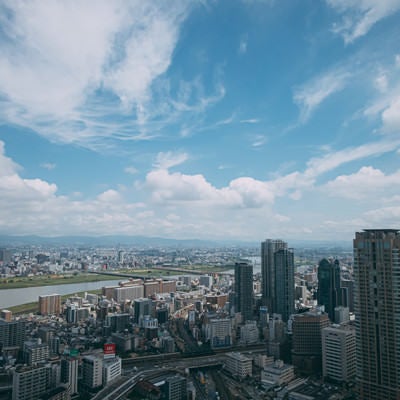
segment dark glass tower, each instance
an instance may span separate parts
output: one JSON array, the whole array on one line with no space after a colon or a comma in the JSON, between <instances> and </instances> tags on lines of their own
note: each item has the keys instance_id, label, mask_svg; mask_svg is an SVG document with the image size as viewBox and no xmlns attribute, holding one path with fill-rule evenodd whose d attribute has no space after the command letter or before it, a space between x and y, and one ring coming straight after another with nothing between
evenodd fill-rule
<instances>
[{"instance_id":1,"label":"dark glass tower","mask_svg":"<svg viewBox=\"0 0 400 400\"><path fill-rule=\"evenodd\" d=\"M354 266L355 294L354 301L356 321L357 369L357 383L360 399L373 400L377 399L396 400L400 399L400 234L398 230L388 229L377 229L357 232L353 243L354 247Z\"/></svg>"},{"instance_id":2,"label":"dark glass tower","mask_svg":"<svg viewBox=\"0 0 400 400\"><path fill-rule=\"evenodd\" d=\"M294 278L294 256L293 249L287 248L287 243L281 240L274 240L269 239L261 243L262 282L262 291L264 302L267 306L270 313L276 313L281 314L284 321L288 320L290 315L294 313L294 293L295 289Z\"/></svg>"},{"instance_id":3,"label":"dark glass tower","mask_svg":"<svg viewBox=\"0 0 400 400\"><path fill-rule=\"evenodd\" d=\"M245 262L235 263L235 282L234 286L235 294L235 301L236 311L241 313L243 322L253 319L253 266L250 264Z\"/></svg>"},{"instance_id":4,"label":"dark glass tower","mask_svg":"<svg viewBox=\"0 0 400 400\"><path fill-rule=\"evenodd\" d=\"M325 306L325 310L332 322L334 320L334 311L335 307L341 305L340 272L339 260L329 261L327 259L323 259L319 262L318 271L318 289L317 296L318 304Z\"/></svg>"}]
</instances>

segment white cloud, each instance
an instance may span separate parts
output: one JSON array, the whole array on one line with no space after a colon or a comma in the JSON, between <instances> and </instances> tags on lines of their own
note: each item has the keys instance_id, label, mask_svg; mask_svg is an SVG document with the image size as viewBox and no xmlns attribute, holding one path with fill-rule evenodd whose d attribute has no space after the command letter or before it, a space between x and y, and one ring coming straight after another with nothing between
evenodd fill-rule
<instances>
[{"instance_id":1,"label":"white cloud","mask_svg":"<svg viewBox=\"0 0 400 400\"><path fill-rule=\"evenodd\" d=\"M252 141L252 147L260 147L264 145L268 140L267 136L263 135L255 135Z\"/></svg>"},{"instance_id":2,"label":"white cloud","mask_svg":"<svg viewBox=\"0 0 400 400\"><path fill-rule=\"evenodd\" d=\"M256 118L251 118L249 119L245 119L239 121L242 123L255 124L260 122L260 120Z\"/></svg>"},{"instance_id":3,"label":"white cloud","mask_svg":"<svg viewBox=\"0 0 400 400\"><path fill-rule=\"evenodd\" d=\"M138 171L135 167L131 166L127 166L129 167L125 167L124 172L128 173L129 174L134 175L138 173Z\"/></svg>"},{"instance_id":4,"label":"white cloud","mask_svg":"<svg viewBox=\"0 0 400 400\"><path fill-rule=\"evenodd\" d=\"M161 152L157 154L156 160L154 164L155 167L159 169L168 169L170 168L181 164L188 160L189 157L187 153L162 152Z\"/></svg>"},{"instance_id":5,"label":"white cloud","mask_svg":"<svg viewBox=\"0 0 400 400\"><path fill-rule=\"evenodd\" d=\"M361 168L358 172L348 175L341 175L326 184L322 189L327 191L332 196L343 197L353 199L357 199L370 198L373 193L376 197L380 193L387 197L393 191L397 192L400 184L400 170L390 175L386 175L380 170L370 166L366 166Z\"/></svg>"},{"instance_id":6,"label":"white cloud","mask_svg":"<svg viewBox=\"0 0 400 400\"><path fill-rule=\"evenodd\" d=\"M395 13L400 10L400 0L395 0L327 0L328 4L342 15L342 21L333 26L333 31L341 35L346 43L351 43L358 38L364 36L377 23L381 20Z\"/></svg>"},{"instance_id":7,"label":"white cloud","mask_svg":"<svg viewBox=\"0 0 400 400\"><path fill-rule=\"evenodd\" d=\"M307 168L304 175L310 178L314 178L339 166L349 162L383 154L388 152L395 151L400 145L400 140L385 140L383 141L373 142L355 147L346 148L338 151L327 154L322 157L311 159L307 164Z\"/></svg>"},{"instance_id":8,"label":"white cloud","mask_svg":"<svg viewBox=\"0 0 400 400\"><path fill-rule=\"evenodd\" d=\"M46 162L48 163L41 163L40 166L45 169L50 170L52 170L56 168L56 164L54 163L50 163Z\"/></svg>"},{"instance_id":9,"label":"white cloud","mask_svg":"<svg viewBox=\"0 0 400 400\"><path fill-rule=\"evenodd\" d=\"M98 196L98 200L101 202L109 203L112 202L118 202L121 200L121 196L120 193L115 190L111 189L108 190L102 193Z\"/></svg>"},{"instance_id":10,"label":"white cloud","mask_svg":"<svg viewBox=\"0 0 400 400\"><path fill-rule=\"evenodd\" d=\"M245 54L247 51L247 47L248 43L247 38L242 38L240 41L238 50L239 54Z\"/></svg>"},{"instance_id":11,"label":"white cloud","mask_svg":"<svg viewBox=\"0 0 400 400\"><path fill-rule=\"evenodd\" d=\"M300 122L305 123L322 102L335 93L339 92L346 86L347 82L351 76L349 72L339 68L337 68L314 78L299 87L295 88L293 98L294 102L300 107Z\"/></svg>"},{"instance_id":12,"label":"white cloud","mask_svg":"<svg viewBox=\"0 0 400 400\"><path fill-rule=\"evenodd\" d=\"M0 38L0 121L27 127L54 141L71 142L97 150L106 150L122 140L147 140L159 134L167 124L185 114L196 115L223 98L225 91L221 83L215 82L216 90L211 90L211 94L205 92L197 76L189 103L170 95L176 91L167 84L164 77L173 59L173 53L179 38L180 29L187 16L197 3L180 0L144 2L137 0L127 2L122 0L98 0L94 8L92 2L58 2L34 0L30 2L17 0L3 2L0 8L0 18L3 34Z\"/></svg>"},{"instance_id":13,"label":"white cloud","mask_svg":"<svg viewBox=\"0 0 400 400\"><path fill-rule=\"evenodd\" d=\"M389 105L382 113L382 122L383 126L382 128L383 132L388 133L400 133L400 94L397 98L392 101Z\"/></svg>"},{"instance_id":14,"label":"white cloud","mask_svg":"<svg viewBox=\"0 0 400 400\"><path fill-rule=\"evenodd\" d=\"M383 93L387 91L388 87L388 80L387 75L383 74L380 74L375 80L375 86L379 91Z\"/></svg>"}]
</instances>

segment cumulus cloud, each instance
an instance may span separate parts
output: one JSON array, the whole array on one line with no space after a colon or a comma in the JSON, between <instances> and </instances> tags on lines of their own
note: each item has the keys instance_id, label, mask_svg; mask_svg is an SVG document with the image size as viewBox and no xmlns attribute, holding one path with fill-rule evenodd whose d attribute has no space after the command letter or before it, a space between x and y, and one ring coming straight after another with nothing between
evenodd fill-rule
<instances>
[{"instance_id":1,"label":"cumulus cloud","mask_svg":"<svg viewBox=\"0 0 400 400\"><path fill-rule=\"evenodd\" d=\"M360 170L353 174L347 175L341 175L326 184L323 188L323 190L327 190L328 193L333 196L343 197L353 199L360 199L368 197L372 194L385 193L385 196L389 196L392 191L396 191L400 184L400 170L392 174L386 175L380 170L369 166L363 166Z\"/></svg>"},{"instance_id":2,"label":"cumulus cloud","mask_svg":"<svg viewBox=\"0 0 400 400\"><path fill-rule=\"evenodd\" d=\"M394 0L327 0L328 5L335 9L338 13L342 15L342 19L340 23L335 23L333 27L334 32L341 35L346 43L352 43L357 39L367 34L372 27L381 20L389 16L394 14L400 10L400 0Z\"/></svg>"}]
</instances>

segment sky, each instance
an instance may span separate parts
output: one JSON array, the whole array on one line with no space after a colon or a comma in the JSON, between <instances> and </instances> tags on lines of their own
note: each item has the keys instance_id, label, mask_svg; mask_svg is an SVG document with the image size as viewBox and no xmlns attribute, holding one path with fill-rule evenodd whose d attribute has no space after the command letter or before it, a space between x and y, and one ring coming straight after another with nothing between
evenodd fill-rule
<instances>
[{"instance_id":1,"label":"sky","mask_svg":"<svg viewBox=\"0 0 400 400\"><path fill-rule=\"evenodd\" d=\"M312 240L352 240L355 231L370 228L400 228L400 0L159 0L0 1L0 234L53 236L74 235L134 235L180 239L227 239L259 241L269 238Z\"/></svg>"}]
</instances>

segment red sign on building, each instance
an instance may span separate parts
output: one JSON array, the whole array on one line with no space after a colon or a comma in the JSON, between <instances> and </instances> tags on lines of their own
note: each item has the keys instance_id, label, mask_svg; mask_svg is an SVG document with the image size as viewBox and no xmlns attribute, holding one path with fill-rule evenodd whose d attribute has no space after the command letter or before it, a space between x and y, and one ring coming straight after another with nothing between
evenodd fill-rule
<instances>
[{"instance_id":1,"label":"red sign on building","mask_svg":"<svg viewBox=\"0 0 400 400\"><path fill-rule=\"evenodd\" d=\"M104 353L104 358L111 358L115 357L116 351L116 345L113 343L107 343L105 344L103 349Z\"/></svg>"}]
</instances>

